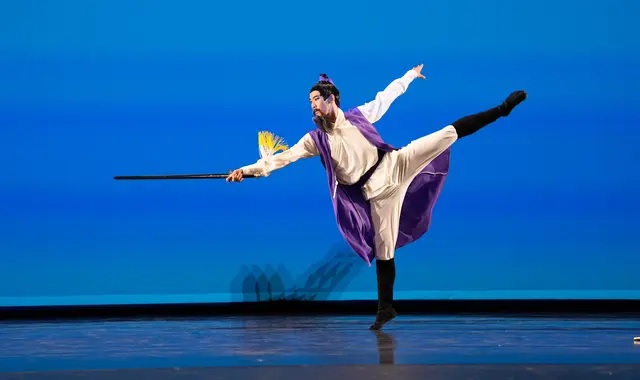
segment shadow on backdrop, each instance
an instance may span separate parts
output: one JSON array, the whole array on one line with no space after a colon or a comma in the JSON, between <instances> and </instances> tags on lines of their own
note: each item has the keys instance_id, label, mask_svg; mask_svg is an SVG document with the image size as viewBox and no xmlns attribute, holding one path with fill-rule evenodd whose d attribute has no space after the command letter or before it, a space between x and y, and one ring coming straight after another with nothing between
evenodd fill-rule
<instances>
[{"instance_id":1,"label":"shadow on backdrop","mask_svg":"<svg viewBox=\"0 0 640 380\"><path fill-rule=\"evenodd\" d=\"M344 290L354 276L365 266L359 258L343 243L336 243L321 260L309 267L296 281L284 265L267 265L263 266L251 265L243 265L231 284L232 295L242 293L242 302L285 301L304 301L327 300L332 293Z\"/></svg>"}]
</instances>

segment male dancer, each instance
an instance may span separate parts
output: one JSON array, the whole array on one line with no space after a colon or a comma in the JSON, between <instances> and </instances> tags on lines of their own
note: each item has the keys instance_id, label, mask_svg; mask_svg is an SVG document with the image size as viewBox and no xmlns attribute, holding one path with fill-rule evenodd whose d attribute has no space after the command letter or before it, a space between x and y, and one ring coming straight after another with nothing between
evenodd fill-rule
<instances>
[{"instance_id":1,"label":"male dancer","mask_svg":"<svg viewBox=\"0 0 640 380\"><path fill-rule=\"evenodd\" d=\"M376 319L369 329L378 330L398 315L392 306L395 277L395 250L421 237L429 227L432 211L440 193L449 168L450 147L457 140L473 133L502 117L509 115L513 108L526 99L527 95L525 91L514 91L499 105L479 113L463 117L443 128L413 141L403 148L397 149L385 143L372 125L389 109L392 102L407 90L410 83L417 78L423 79L422 63L392 82L371 101L345 112L340 109L340 93L332 81L324 73L310 91L309 98L317 129L306 134L294 145L285 151L236 170L228 176L227 181L241 182L244 174L267 176L272 172L300 159L319 155L327 173L337 224L347 243L369 264L375 257L378 289L378 308Z\"/></svg>"}]
</instances>

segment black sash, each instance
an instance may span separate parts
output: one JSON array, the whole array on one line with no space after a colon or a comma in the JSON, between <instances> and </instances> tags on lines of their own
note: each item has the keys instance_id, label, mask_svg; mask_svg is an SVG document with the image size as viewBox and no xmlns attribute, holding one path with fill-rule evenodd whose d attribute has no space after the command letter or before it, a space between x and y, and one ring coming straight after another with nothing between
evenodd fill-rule
<instances>
[{"instance_id":1,"label":"black sash","mask_svg":"<svg viewBox=\"0 0 640 380\"><path fill-rule=\"evenodd\" d=\"M386 152L380 149L377 150L378 154L378 159L376 163L369 169L363 175L353 186L362 187L368 181L379 165L381 163L382 159L386 153Z\"/></svg>"}]
</instances>

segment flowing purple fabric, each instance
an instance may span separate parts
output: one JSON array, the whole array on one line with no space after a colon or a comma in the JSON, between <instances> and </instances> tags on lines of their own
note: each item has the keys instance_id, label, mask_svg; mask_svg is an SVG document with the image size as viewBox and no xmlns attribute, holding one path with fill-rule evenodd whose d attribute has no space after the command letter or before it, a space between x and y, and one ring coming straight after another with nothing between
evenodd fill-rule
<instances>
[{"instance_id":1,"label":"flowing purple fabric","mask_svg":"<svg viewBox=\"0 0 640 380\"><path fill-rule=\"evenodd\" d=\"M310 134L320 153L321 160L327 172L329 187L338 228L347 242L356 253L370 266L375 257L374 239L375 233L371 217L369 201L365 200L361 187L336 184L335 170L332 164L331 151L326 133L319 129L313 130ZM402 207L399 226L399 235L397 240L396 249L400 248L416 240L426 233L430 225L433 209L442 189L449 169L450 155L449 148L427 165L413 180L409 186ZM371 144L384 151L389 152L397 149L385 143L374 127L356 107L344 113L345 118L358 128L363 135Z\"/></svg>"}]
</instances>

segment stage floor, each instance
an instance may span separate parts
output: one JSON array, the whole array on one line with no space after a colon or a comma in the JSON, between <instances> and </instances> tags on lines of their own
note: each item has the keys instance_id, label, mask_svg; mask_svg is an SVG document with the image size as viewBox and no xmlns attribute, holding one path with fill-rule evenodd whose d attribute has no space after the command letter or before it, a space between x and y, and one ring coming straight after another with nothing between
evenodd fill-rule
<instances>
[{"instance_id":1,"label":"stage floor","mask_svg":"<svg viewBox=\"0 0 640 380\"><path fill-rule=\"evenodd\" d=\"M306 380L346 378L350 380L367 379L549 379L640 379L640 344L634 344L633 338L640 335L640 316L610 317L557 317L550 316L508 317L487 315L423 316L410 315L399 317L378 334L367 330L373 316L218 317L191 319L166 319L35 322L0 323L0 379L64 379L119 380L151 378L159 380L182 379L268 379L289 377Z\"/></svg>"}]
</instances>

